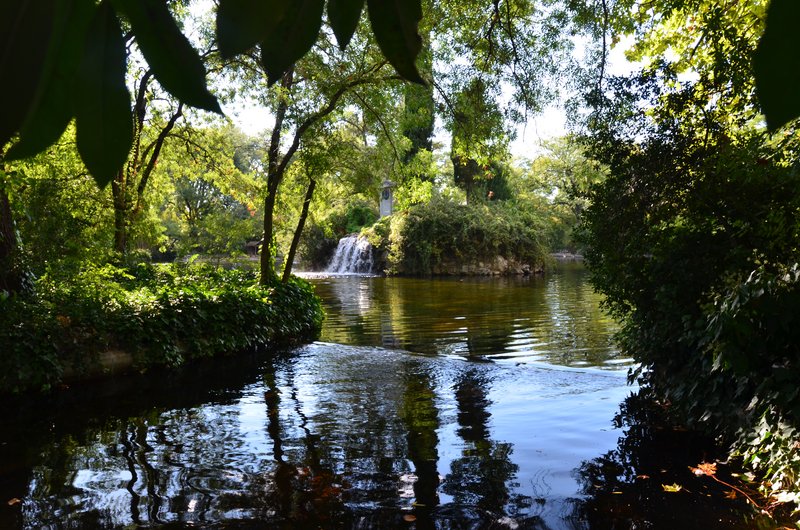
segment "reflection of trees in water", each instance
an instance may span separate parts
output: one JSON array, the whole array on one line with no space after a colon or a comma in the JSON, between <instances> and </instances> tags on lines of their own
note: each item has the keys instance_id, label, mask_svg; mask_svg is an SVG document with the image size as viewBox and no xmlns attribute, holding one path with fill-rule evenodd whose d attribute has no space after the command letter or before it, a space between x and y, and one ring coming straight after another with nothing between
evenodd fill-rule
<instances>
[{"instance_id":1,"label":"reflection of trees in water","mask_svg":"<svg viewBox=\"0 0 800 530\"><path fill-rule=\"evenodd\" d=\"M483 372L473 366L460 374L454 386L455 396L458 407L457 419L459 427L457 433L465 442L462 457L452 460L450 472L443 481L443 491L453 497L455 503L470 506L475 506L496 515L513 513L528 504L528 500L518 495L512 495L509 489L519 485L512 482L519 467L511 461L512 445L508 443L492 441L490 437L489 423L490 413L488 409L491 403L487 396L490 388L490 382Z\"/></svg>"},{"instance_id":2,"label":"reflection of trees in water","mask_svg":"<svg viewBox=\"0 0 800 530\"><path fill-rule=\"evenodd\" d=\"M547 331L546 339L550 346L547 361L559 364L569 365L576 362L587 363L594 366L601 366L615 348L612 336L615 326L612 319L604 313L600 306L602 297L593 290L586 279L587 272L581 268L564 270L547 278L544 297L548 317L552 324L542 328Z\"/></svg>"},{"instance_id":3,"label":"reflection of trees in water","mask_svg":"<svg viewBox=\"0 0 800 530\"><path fill-rule=\"evenodd\" d=\"M438 437L436 432L439 427L438 410L436 404L435 384L427 373L415 366L418 363L407 363L413 365L408 367L404 376L405 390L399 414L405 424L408 456L414 467L414 476L411 480L413 484L414 502L414 514L417 518L417 527L422 528L434 528L431 512L439 503L438 493L439 479L437 464L438 460Z\"/></svg>"},{"instance_id":4,"label":"reflection of trees in water","mask_svg":"<svg viewBox=\"0 0 800 530\"><path fill-rule=\"evenodd\" d=\"M203 526L219 521L255 521L275 527L399 527L404 515L415 514L417 527L488 527L508 515L523 527L545 528L539 515L553 512L548 495L546 508L518 491L538 496L526 483L519 487L512 445L500 439L492 424L490 391L497 371L488 363L445 362L397 353L325 347L325 354L268 363L266 367L243 366L248 373L236 389L212 385L193 401L178 397L135 410L124 408L112 419L80 419L73 435L60 435L52 445L35 449L42 455L28 482L30 495L24 500L28 527L50 524L75 527L145 525L161 522ZM597 512L612 509L634 520L665 499L656 480L653 501L639 500L633 487L642 469L655 469L664 457L625 451L637 442L628 441L606 459L586 463L578 474L588 498L575 509L566 501L561 528L589 528L588 521L609 527ZM457 453L440 480L436 463L454 447ZM198 384L197 373L183 381L162 380L162 387ZM445 505L436 494L453 499ZM460 443L448 438L454 430ZM247 378L260 373L259 382ZM622 486L623 496L613 493Z\"/></svg>"},{"instance_id":5,"label":"reflection of trees in water","mask_svg":"<svg viewBox=\"0 0 800 530\"><path fill-rule=\"evenodd\" d=\"M600 366L616 354L610 338L614 323L599 309L600 298L587 283L583 270L558 271L543 278L449 278L427 279L405 278L332 278L318 281L317 288L326 306L328 317L323 330L323 340L334 342L403 348L410 351L475 357L496 355L513 356L532 356L538 360L568 365L576 362Z\"/></svg>"}]
</instances>

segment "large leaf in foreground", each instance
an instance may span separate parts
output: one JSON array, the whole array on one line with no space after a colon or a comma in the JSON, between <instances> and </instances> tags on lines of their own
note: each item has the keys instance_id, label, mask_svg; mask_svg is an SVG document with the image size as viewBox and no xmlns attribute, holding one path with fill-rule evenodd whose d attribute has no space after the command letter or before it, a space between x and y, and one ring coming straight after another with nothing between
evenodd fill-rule
<instances>
[{"instance_id":1,"label":"large leaf in foreground","mask_svg":"<svg viewBox=\"0 0 800 530\"><path fill-rule=\"evenodd\" d=\"M104 187L123 166L127 158L132 144L133 126L130 103L130 96L125 83L126 67L126 54L125 43L116 16L108 3L102 3L89 29L84 53L78 73L75 91L77 135L77 146L82 159L99 186Z\"/></svg>"},{"instance_id":2,"label":"large leaf in foreground","mask_svg":"<svg viewBox=\"0 0 800 530\"><path fill-rule=\"evenodd\" d=\"M220 0L217 11L216 24L217 37L222 57L228 59L247 51L266 39L272 32L283 17L285 12L293 3L286 0Z\"/></svg>"},{"instance_id":3,"label":"large leaf in foreground","mask_svg":"<svg viewBox=\"0 0 800 530\"><path fill-rule=\"evenodd\" d=\"M55 10L55 0L37 0L19 1L5 0L0 3L0 150L22 126L39 93L39 85L44 72L48 48L52 32Z\"/></svg>"},{"instance_id":4,"label":"large leaf in foreground","mask_svg":"<svg viewBox=\"0 0 800 530\"><path fill-rule=\"evenodd\" d=\"M283 76L315 43L319 34L324 6L324 0L296 0L291 2L291 6L286 9L284 16L280 21L275 29L261 44L261 55L262 63L267 73L269 83L273 84Z\"/></svg>"},{"instance_id":5,"label":"large leaf in foreground","mask_svg":"<svg viewBox=\"0 0 800 530\"><path fill-rule=\"evenodd\" d=\"M162 87L181 101L191 106L215 112L222 113L216 98L209 92L206 86L204 65L197 53L180 30L163 0L111 0L117 10L126 16L130 23L138 45Z\"/></svg>"},{"instance_id":6,"label":"large leaf in foreground","mask_svg":"<svg viewBox=\"0 0 800 530\"><path fill-rule=\"evenodd\" d=\"M416 59L422 47L422 40L418 32L418 26L422 16L421 0L367 0L368 12L372 28L381 51L401 76L408 80L424 84L415 64Z\"/></svg>"},{"instance_id":7,"label":"large leaf in foreground","mask_svg":"<svg viewBox=\"0 0 800 530\"><path fill-rule=\"evenodd\" d=\"M328 19L341 49L344 50L352 38L358 25L364 5L364 0L328 0Z\"/></svg>"},{"instance_id":8,"label":"large leaf in foreground","mask_svg":"<svg viewBox=\"0 0 800 530\"><path fill-rule=\"evenodd\" d=\"M88 29L96 9L95 4L81 0L59 0L56 6L54 27L48 56L51 61L51 72L42 82L42 96L31 110L20 131L20 139L9 150L6 154L7 159L18 159L35 155L54 143L62 135L73 115L73 86L82 55Z\"/></svg>"},{"instance_id":9,"label":"large leaf in foreground","mask_svg":"<svg viewBox=\"0 0 800 530\"><path fill-rule=\"evenodd\" d=\"M800 30L800 3L796 0L772 0L767 13L766 28L754 56L754 68L757 94L770 130L774 131L800 115Z\"/></svg>"}]
</instances>

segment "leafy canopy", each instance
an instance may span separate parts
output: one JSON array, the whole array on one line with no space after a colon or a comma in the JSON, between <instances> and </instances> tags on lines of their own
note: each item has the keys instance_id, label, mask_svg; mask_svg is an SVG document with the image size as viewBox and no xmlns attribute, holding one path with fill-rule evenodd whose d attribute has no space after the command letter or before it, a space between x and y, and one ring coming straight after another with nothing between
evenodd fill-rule
<instances>
[{"instance_id":1,"label":"leafy canopy","mask_svg":"<svg viewBox=\"0 0 800 530\"><path fill-rule=\"evenodd\" d=\"M15 81L0 84L0 99L5 102L0 117L0 149L15 140L5 157L9 159L23 158L43 151L60 137L72 118L76 118L80 155L97 183L104 187L125 164L133 141L130 96L125 83L127 68L126 40L132 35L160 84L182 103L221 114L216 97L207 89L204 64L170 12L169 3L159 0L43 0L35 2L5 2L0 5L0 77ZM217 16L217 39L222 57L231 57L259 46L263 65L272 84L315 44L320 30L326 0L220 0ZM379 0L328 0L327 11L340 47L348 46L366 1L371 25L381 51L402 77L412 81L423 82L414 64L422 45L417 30L422 14L421 1L386 2ZM130 32L125 34L119 19L124 19Z\"/></svg>"}]
</instances>

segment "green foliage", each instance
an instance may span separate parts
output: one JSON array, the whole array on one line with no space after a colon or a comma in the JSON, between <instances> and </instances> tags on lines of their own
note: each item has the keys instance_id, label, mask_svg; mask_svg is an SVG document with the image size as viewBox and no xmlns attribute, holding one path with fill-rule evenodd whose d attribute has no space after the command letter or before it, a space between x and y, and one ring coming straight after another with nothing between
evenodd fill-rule
<instances>
[{"instance_id":1,"label":"green foliage","mask_svg":"<svg viewBox=\"0 0 800 530\"><path fill-rule=\"evenodd\" d=\"M470 266L477 267L479 263L490 263L497 256L522 264L528 264L533 269L544 262L547 251L543 241L544 224L537 214L510 203L500 202L481 203L467 206L440 199L435 199L429 204L415 206L406 211L393 215L390 220L379 223L366 234L375 247L389 252L389 264L392 272L406 274L423 275L449 272L454 267ZM391 223L388 233L386 223Z\"/></svg>"},{"instance_id":2,"label":"green foliage","mask_svg":"<svg viewBox=\"0 0 800 530\"><path fill-rule=\"evenodd\" d=\"M0 84L3 101L14 102L12 112L4 114L0 128L0 146L4 146L16 135L21 135L23 145L14 156L30 155L43 149L58 138L66 127L73 111L77 119L77 135L82 158L100 186L107 184L123 166L133 143L130 98L125 86L128 59L118 15L125 16L139 48L162 86L182 103L220 112L219 103L206 87L205 70L201 60L163 2L115 0L96 3L83 0L51 0L34 5L10 3L1 10L0 71L6 79L15 78L15 83ZM220 6L217 28L223 55L229 57L242 53L260 41L264 65L273 83L315 44L323 16L324 0L261 3L230 0ZM369 2L369 15L380 49L403 77L421 82L414 63L422 45L416 29L421 17L421 1L415 0L398 4ZM338 2L328 10L341 11L344 19L352 21L354 10L348 3ZM58 110L50 116L48 109Z\"/></svg>"},{"instance_id":3,"label":"green foliage","mask_svg":"<svg viewBox=\"0 0 800 530\"><path fill-rule=\"evenodd\" d=\"M594 153L609 165L609 176L590 193L591 205L584 214L588 248L587 255L595 283L613 314L623 321L618 344L641 364L635 373L650 395L669 404L680 421L706 429L730 444L777 489L793 492L800 491L800 468L791 441L800 422L800 399L795 383L800 376L800 352L797 338L797 276L800 196L793 152L771 144L765 136L749 127L733 128L740 118L719 107L709 107L693 86L673 88L647 77L618 84L620 99L609 101L608 116L596 115L598 128L590 141ZM656 103L644 114L635 110L633 94Z\"/></svg>"},{"instance_id":4,"label":"green foliage","mask_svg":"<svg viewBox=\"0 0 800 530\"><path fill-rule=\"evenodd\" d=\"M45 152L29 160L12 164L16 178L10 184L13 211L22 241L29 254L29 264L34 274L42 274L53 264L63 261L97 263L110 260L113 225L113 213L108 206L108 195L98 188L82 163L75 148L74 129L69 128L67 133Z\"/></svg>"},{"instance_id":5,"label":"green foliage","mask_svg":"<svg viewBox=\"0 0 800 530\"><path fill-rule=\"evenodd\" d=\"M534 160L514 182L516 193L521 200L539 204L540 209L547 212L550 220L549 245L551 249L558 250L580 251L580 244L576 239L576 233L582 214L590 204L589 193L591 186L602 182L607 172L605 168L595 160L588 159L583 145L573 135L546 141L541 146L546 150Z\"/></svg>"},{"instance_id":6,"label":"green foliage","mask_svg":"<svg viewBox=\"0 0 800 530\"><path fill-rule=\"evenodd\" d=\"M298 279L266 288L259 286L253 273L235 270L228 271L207 266L156 266L141 264L128 270L108 266L88 267L67 279L46 275L37 281L35 297L10 297L0 300L0 344L2 348L0 390L6 392L48 388L59 383L66 368L85 370L93 364L96 354L111 350L122 350L133 355L135 368L142 370L155 366L178 366L193 359L221 355L232 355L244 350L285 343L312 340L318 335L323 315L319 301L308 284Z\"/></svg>"},{"instance_id":7,"label":"green foliage","mask_svg":"<svg viewBox=\"0 0 800 530\"><path fill-rule=\"evenodd\" d=\"M175 215L175 223L170 223L168 234L174 242L175 251L182 256L197 253L231 256L243 253L247 242L251 240L257 240L260 235L259 221L245 205L221 191L218 187L202 178L189 179L182 176L174 182L175 190L174 200L167 211Z\"/></svg>"}]
</instances>

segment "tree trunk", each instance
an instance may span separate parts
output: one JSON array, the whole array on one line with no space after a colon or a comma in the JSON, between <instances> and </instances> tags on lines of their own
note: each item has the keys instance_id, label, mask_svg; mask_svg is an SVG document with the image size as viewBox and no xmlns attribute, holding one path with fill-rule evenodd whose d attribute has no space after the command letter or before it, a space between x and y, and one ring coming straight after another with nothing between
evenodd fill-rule
<instances>
[{"instance_id":1,"label":"tree trunk","mask_svg":"<svg viewBox=\"0 0 800 530\"><path fill-rule=\"evenodd\" d=\"M285 170L286 165L280 163L280 143L284 118L288 108L288 99L284 96L280 100L276 112L275 122L271 136L268 152L268 165L267 194L265 198L264 219L263 225L264 229L260 263L261 267L260 285L269 285L277 281L277 274L275 269L273 237L273 216L277 192ZM288 91L293 83L294 68L290 68L284 75L281 81L281 87ZM292 153L287 153L286 157L290 157Z\"/></svg>"},{"instance_id":2,"label":"tree trunk","mask_svg":"<svg viewBox=\"0 0 800 530\"><path fill-rule=\"evenodd\" d=\"M22 289L22 276L20 273L17 261L18 247L18 242L9 200L5 189L0 189L0 291L6 291L12 293L19 293Z\"/></svg>"},{"instance_id":3,"label":"tree trunk","mask_svg":"<svg viewBox=\"0 0 800 530\"><path fill-rule=\"evenodd\" d=\"M286 258L282 280L283 283L287 283L291 275L293 262L306 220L316 184L316 179L310 178L302 209L289 251Z\"/></svg>"},{"instance_id":4,"label":"tree trunk","mask_svg":"<svg viewBox=\"0 0 800 530\"><path fill-rule=\"evenodd\" d=\"M268 185L268 191L265 198L264 209L264 223L263 221L264 232L260 260L260 285L269 285L274 284L277 280L277 276L273 252L274 247L273 242L273 218L277 189L274 193Z\"/></svg>"},{"instance_id":5,"label":"tree trunk","mask_svg":"<svg viewBox=\"0 0 800 530\"><path fill-rule=\"evenodd\" d=\"M261 285L268 285L277 280L273 255L273 213L278 189L287 169L289 163L299 147L301 138L312 126L335 110L338 103L342 96L350 89L361 84L365 84L366 80L356 79L341 87L329 97L326 105L308 117L296 128L292 142L284 155L280 157L280 141L283 124L288 105L287 97L282 97L276 111L275 125L272 132L268 155L268 165L267 194L265 198L264 225L264 234L261 258L261 274L260 281ZM291 68L282 78L281 85L288 92L292 85L294 72ZM373 67L377 71L385 62Z\"/></svg>"},{"instance_id":6,"label":"tree trunk","mask_svg":"<svg viewBox=\"0 0 800 530\"><path fill-rule=\"evenodd\" d=\"M121 169L112 182L112 195L114 211L114 250L121 254L125 254L127 250L127 217L126 180L126 175L124 169Z\"/></svg>"}]
</instances>

